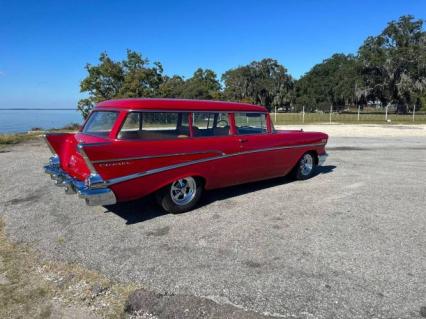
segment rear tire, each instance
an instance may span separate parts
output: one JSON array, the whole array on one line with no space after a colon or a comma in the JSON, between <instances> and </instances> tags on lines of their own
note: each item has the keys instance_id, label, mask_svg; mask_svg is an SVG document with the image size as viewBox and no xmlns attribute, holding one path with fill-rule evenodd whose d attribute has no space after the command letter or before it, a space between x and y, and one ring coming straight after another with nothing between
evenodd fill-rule
<instances>
[{"instance_id":1,"label":"rear tire","mask_svg":"<svg viewBox=\"0 0 426 319\"><path fill-rule=\"evenodd\" d=\"M296 165L293 171L293 177L298 180L305 180L310 178L314 175L317 164L317 160L315 155L313 153L309 152L303 155Z\"/></svg>"},{"instance_id":2,"label":"rear tire","mask_svg":"<svg viewBox=\"0 0 426 319\"><path fill-rule=\"evenodd\" d=\"M162 208L167 212L175 214L186 212L194 208L198 202L201 197L203 190L203 185L200 179L189 176L175 181L169 185L157 192L156 197L157 201Z\"/></svg>"}]
</instances>

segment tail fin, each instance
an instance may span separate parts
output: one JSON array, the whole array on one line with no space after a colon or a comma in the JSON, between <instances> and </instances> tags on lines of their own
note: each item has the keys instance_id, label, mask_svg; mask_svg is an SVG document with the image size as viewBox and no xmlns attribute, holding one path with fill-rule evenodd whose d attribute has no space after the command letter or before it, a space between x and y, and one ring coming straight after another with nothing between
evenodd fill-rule
<instances>
[{"instance_id":1,"label":"tail fin","mask_svg":"<svg viewBox=\"0 0 426 319\"><path fill-rule=\"evenodd\" d=\"M45 135L45 139L48 146L52 153L58 155L60 159L61 165L62 166L63 161L68 159L70 151L75 150L76 145L77 143L75 139L75 133L50 133Z\"/></svg>"}]
</instances>

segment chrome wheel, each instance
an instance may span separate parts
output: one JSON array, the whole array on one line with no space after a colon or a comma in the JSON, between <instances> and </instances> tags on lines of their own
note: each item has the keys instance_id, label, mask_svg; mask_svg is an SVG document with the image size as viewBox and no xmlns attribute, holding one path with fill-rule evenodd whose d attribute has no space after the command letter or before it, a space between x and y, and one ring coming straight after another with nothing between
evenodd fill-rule
<instances>
[{"instance_id":1,"label":"chrome wheel","mask_svg":"<svg viewBox=\"0 0 426 319\"><path fill-rule=\"evenodd\" d=\"M170 190L170 195L173 202L177 205L185 205L191 202L194 198L196 194L197 187L196 186L196 181L191 177L185 177L187 178L180 179L172 183Z\"/></svg>"},{"instance_id":2,"label":"chrome wheel","mask_svg":"<svg viewBox=\"0 0 426 319\"><path fill-rule=\"evenodd\" d=\"M303 176L308 176L312 172L314 165L314 159L311 153L306 153L303 157L300 162L300 171Z\"/></svg>"}]
</instances>

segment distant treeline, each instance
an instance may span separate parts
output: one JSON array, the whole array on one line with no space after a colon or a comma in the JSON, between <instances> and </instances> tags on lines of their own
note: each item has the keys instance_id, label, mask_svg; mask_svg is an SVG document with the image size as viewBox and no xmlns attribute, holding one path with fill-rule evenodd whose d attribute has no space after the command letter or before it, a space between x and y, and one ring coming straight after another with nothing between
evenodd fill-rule
<instances>
[{"instance_id":1,"label":"distant treeline","mask_svg":"<svg viewBox=\"0 0 426 319\"><path fill-rule=\"evenodd\" d=\"M294 79L283 65L276 60L268 58L228 70L219 79L213 70L198 68L191 77L186 79L178 75L170 76L164 75L162 64L158 62L151 63L139 53L128 49L126 59L122 61L114 61L105 53L101 54L97 65L85 65L88 75L80 84L81 92L88 92L88 98L79 101L78 108L85 117L96 102L108 99L132 97L157 97L240 101L264 105L270 110L299 111L304 107L306 112L336 110L341 110L356 106L361 108L372 104L380 108L392 106L396 113L405 113L426 107L426 33L423 29L423 20L408 16L401 16L399 20L390 22L380 35L368 37L355 55L336 54L315 66L298 80Z\"/></svg>"}]
</instances>

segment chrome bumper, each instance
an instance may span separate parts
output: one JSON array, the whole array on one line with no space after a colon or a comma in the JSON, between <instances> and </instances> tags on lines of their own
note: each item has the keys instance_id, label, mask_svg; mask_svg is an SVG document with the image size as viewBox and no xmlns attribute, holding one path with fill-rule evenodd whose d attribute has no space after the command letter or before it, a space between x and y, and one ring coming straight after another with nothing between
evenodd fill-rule
<instances>
[{"instance_id":1,"label":"chrome bumper","mask_svg":"<svg viewBox=\"0 0 426 319\"><path fill-rule=\"evenodd\" d=\"M323 165L326 160L328 156L328 155L329 154L325 153L318 156L318 164L319 166Z\"/></svg>"},{"instance_id":2,"label":"chrome bumper","mask_svg":"<svg viewBox=\"0 0 426 319\"><path fill-rule=\"evenodd\" d=\"M76 179L72 177L62 170L59 165L59 159L57 155L50 158L49 164L44 166L45 173L50 175L51 179L55 180L55 185L61 187L65 187L65 194L78 194L79 198L85 199L87 205L91 206L104 205L111 205L116 203L116 199L115 195L112 190L106 187L98 188L91 188L83 182Z\"/></svg>"}]
</instances>

